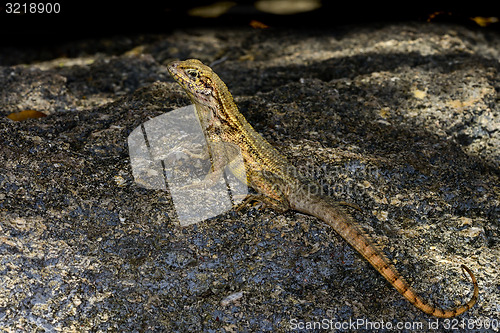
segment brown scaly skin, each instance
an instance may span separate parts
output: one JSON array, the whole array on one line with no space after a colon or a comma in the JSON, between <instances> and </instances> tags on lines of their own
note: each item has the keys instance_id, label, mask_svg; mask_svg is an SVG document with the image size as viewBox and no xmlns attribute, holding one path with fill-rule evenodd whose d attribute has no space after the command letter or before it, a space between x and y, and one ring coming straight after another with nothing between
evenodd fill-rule
<instances>
[{"instance_id":1,"label":"brown scaly skin","mask_svg":"<svg viewBox=\"0 0 500 333\"><path fill-rule=\"evenodd\" d=\"M468 302L454 309L440 309L425 302L409 285L402 277L388 259L353 220L341 207L341 203L332 202L331 198L313 194L309 188L297 178L295 170L288 161L259 134L252 127L238 110L229 91L221 79L207 66L195 59L185 60L168 64L168 70L173 77L187 93L195 106L197 114L210 147L219 142L229 142L239 147L245 163L245 170L232 170L236 177L245 182L259 193L257 199L280 211L291 209L315 216L326 222L354 248L402 295L412 304L427 314L441 318L451 318L466 312L476 303L478 296L478 286L475 276L465 265L461 265L462 270L470 275L474 288L473 296ZM214 169L220 164L215 160ZM211 151L212 156L221 153Z\"/></svg>"}]
</instances>

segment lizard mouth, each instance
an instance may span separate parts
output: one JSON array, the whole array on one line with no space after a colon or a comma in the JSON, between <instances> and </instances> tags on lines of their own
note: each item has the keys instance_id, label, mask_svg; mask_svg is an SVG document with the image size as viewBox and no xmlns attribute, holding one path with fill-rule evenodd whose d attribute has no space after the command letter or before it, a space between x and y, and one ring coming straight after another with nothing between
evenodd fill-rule
<instances>
[{"instance_id":1,"label":"lizard mouth","mask_svg":"<svg viewBox=\"0 0 500 333\"><path fill-rule=\"evenodd\" d=\"M168 71L175 80L178 81L180 77L180 74L178 68L179 62L175 61L172 62L171 62L167 65L167 69Z\"/></svg>"},{"instance_id":2,"label":"lizard mouth","mask_svg":"<svg viewBox=\"0 0 500 333\"><path fill-rule=\"evenodd\" d=\"M177 61L173 61L167 65L167 69L175 81L185 90L189 97L193 100L194 104L200 104L209 105L211 102L210 95L211 97L211 89L209 89L204 85L200 84L200 82L194 82L189 76L184 69L180 66L182 62Z\"/></svg>"}]
</instances>

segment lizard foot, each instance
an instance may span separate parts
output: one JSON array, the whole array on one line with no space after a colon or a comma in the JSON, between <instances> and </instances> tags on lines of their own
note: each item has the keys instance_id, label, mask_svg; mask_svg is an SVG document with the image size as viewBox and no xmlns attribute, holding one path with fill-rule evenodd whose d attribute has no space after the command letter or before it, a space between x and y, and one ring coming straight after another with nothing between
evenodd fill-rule
<instances>
[{"instance_id":1,"label":"lizard foot","mask_svg":"<svg viewBox=\"0 0 500 333\"><path fill-rule=\"evenodd\" d=\"M287 211L289 209L288 205L264 195L260 194L250 194L237 206L236 211L238 212L245 207L250 206L252 202L257 202L261 205L262 209L271 208L275 210L280 213Z\"/></svg>"}]
</instances>

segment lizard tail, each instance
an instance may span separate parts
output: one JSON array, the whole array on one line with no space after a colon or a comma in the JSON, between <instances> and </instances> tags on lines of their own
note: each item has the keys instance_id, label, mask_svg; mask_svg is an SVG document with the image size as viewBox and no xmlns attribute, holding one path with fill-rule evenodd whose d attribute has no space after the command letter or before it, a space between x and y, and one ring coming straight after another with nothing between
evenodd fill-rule
<instances>
[{"instance_id":1,"label":"lizard tail","mask_svg":"<svg viewBox=\"0 0 500 333\"><path fill-rule=\"evenodd\" d=\"M327 223L339 234L371 264L392 286L412 304L419 309L428 314L440 318L450 318L461 314L469 310L477 302L479 290L477 281L474 275L470 269L464 265L461 265L462 270L470 275L474 288L473 295L468 302L454 309L442 309L429 304L416 293L397 271L390 261L353 220L352 218L339 207L329 203L323 198L312 195L306 196L302 195L294 196L293 194L289 196L289 202L292 209L311 215L318 217Z\"/></svg>"}]
</instances>

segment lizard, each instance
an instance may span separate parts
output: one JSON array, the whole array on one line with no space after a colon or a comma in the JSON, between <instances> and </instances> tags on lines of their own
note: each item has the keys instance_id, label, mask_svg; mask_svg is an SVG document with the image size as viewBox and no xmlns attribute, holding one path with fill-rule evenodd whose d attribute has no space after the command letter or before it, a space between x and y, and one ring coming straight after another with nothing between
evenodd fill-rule
<instances>
[{"instance_id":1,"label":"lizard","mask_svg":"<svg viewBox=\"0 0 500 333\"><path fill-rule=\"evenodd\" d=\"M371 238L343 207L346 203L336 202L330 197L315 193L306 182L296 175L296 171L289 161L253 128L239 111L226 85L212 69L196 59L190 59L183 61L173 61L167 65L168 72L187 94L195 107L196 113L207 141L213 143L230 143L240 148L244 163L244 170L232 170L236 177L254 189L258 194L251 195L246 199L259 201L279 212L283 212L289 209L317 217L325 222L336 231L339 235L368 261L395 289L413 305L428 315L440 318L452 318L469 310L477 302L479 291L477 280L471 270L465 265L461 265L463 273L468 272L473 284L473 294L469 301L453 309L443 309L428 303L410 286L383 252L374 243Z\"/></svg>"}]
</instances>

